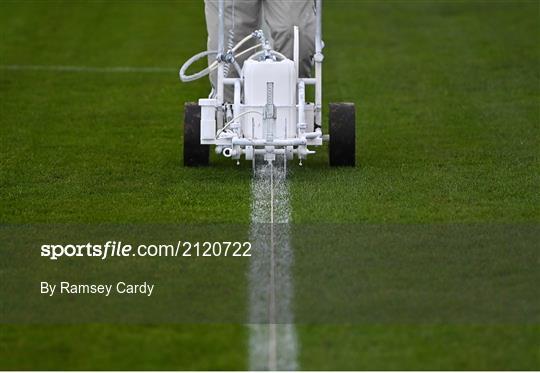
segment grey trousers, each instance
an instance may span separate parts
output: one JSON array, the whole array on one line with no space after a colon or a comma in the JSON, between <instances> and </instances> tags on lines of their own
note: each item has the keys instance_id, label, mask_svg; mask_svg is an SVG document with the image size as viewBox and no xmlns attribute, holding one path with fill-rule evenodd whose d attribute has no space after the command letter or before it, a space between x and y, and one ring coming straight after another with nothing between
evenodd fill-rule
<instances>
[{"instance_id":1,"label":"grey trousers","mask_svg":"<svg viewBox=\"0 0 540 373\"><path fill-rule=\"evenodd\" d=\"M315 4L314 0L225 0L225 33L224 37L225 51L256 29L263 29L270 32L273 48L288 58L293 59L293 28L296 24L299 28L299 52L300 56L299 71L300 77L309 77L311 69L315 45L315 33L316 25ZM207 46L208 50L217 50L218 45L218 0L205 0L205 12L208 37ZM232 102L232 90L231 86L225 86L225 100ZM217 71L215 70L209 77L214 88L217 80ZM230 66L227 77L237 77L234 67ZM255 44L255 42L245 43L241 51ZM238 61L241 66L244 60L242 59L249 56L241 56ZM209 63L215 62L215 56L209 56Z\"/></svg>"}]
</instances>

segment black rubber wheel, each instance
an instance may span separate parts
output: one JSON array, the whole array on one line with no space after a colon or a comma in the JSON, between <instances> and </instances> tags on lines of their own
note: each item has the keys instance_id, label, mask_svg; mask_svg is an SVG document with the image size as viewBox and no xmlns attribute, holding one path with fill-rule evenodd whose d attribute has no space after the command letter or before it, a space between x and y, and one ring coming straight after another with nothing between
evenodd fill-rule
<instances>
[{"instance_id":1,"label":"black rubber wheel","mask_svg":"<svg viewBox=\"0 0 540 373\"><path fill-rule=\"evenodd\" d=\"M184 139L183 158L184 166L192 167L205 166L209 165L209 153L210 145L200 145L200 129L201 111L200 106L196 103L191 102L185 103L184 112Z\"/></svg>"},{"instance_id":2,"label":"black rubber wheel","mask_svg":"<svg viewBox=\"0 0 540 373\"><path fill-rule=\"evenodd\" d=\"M329 160L331 166L346 166L355 167L355 132L356 128L355 113L355 107L354 103L331 103L329 114L329 133L330 137L329 144Z\"/></svg>"}]
</instances>

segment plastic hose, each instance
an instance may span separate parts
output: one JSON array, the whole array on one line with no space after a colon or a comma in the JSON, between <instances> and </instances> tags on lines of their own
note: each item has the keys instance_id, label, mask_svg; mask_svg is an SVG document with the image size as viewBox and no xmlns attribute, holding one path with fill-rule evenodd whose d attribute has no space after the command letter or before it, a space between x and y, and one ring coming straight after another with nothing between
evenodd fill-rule
<instances>
[{"instance_id":1,"label":"plastic hose","mask_svg":"<svg viewBox=\"0 0 540 373\"><path fill-rule=\"evenodd\" d=\"M213 54L217 54L217 51L203 51L193 56L186 61L182 66L179 72L179 76L181 81L186 82L194 81L203 77L209 74L211 70L212 65L194 74L190 75L185 75L186 70L196 61L202 58ZM214 63L217 65L217 62Z\"/></svg>"},{"instance_id":2,"label":"plastic hose","mask_svg":"<svg viewBox=\"0 0 540 373\"><path fill-rule=\"evenodd\" d=\"M206 68L192 75L186 75L186 71L192 64L200 59L214 54L217 55L218 51L213 50L211 51L204 51L197 54L188 59L182 66L179 72L180 80L184 82L190 82L201 78L207 75L218 67L218 61L216 60ZM255 49L263 46L264 42L259 43L242 51L235 55L234 54L241 46L253 38L260 39L258 32L254 32L245 37L241 40L231 49L226 53L232 53L235 59ZM253 54L247 59L254 59L269 51L267 49ZM287 59L284 55L271 49L269 52L273 55L281 59ZM239 70L239 65L234 61L234 66L236 70ZM227 65L227 72L228 70L228 63Z\"/></svg>"}]
</instances>

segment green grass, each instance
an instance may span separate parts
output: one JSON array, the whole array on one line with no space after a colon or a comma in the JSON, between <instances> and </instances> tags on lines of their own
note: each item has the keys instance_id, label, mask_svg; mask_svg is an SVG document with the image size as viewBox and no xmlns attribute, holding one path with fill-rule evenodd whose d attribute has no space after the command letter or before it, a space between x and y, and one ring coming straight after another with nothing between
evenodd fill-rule
<instances>
[{"instance_id":1,"label":"green grass","mask_svg":"<svg viewBox=\"0 0 540 373\"><path fill-rule=\"evenodd\" d=\"M539 223L540 21L538 2L527 2L374 2L332 1L325 4L325 101L355 101L357 106L357 169L328 169L325 148L301 168L293 165L290 180L293 220L297 223ZM207 95L206 81L180 85L175 72L159 74L16 71L1 69L0 74L0 222L5 223L249 223L251 169L247 162L240 167L214 157L211 169L188 169L181 167L183 102ZM148 66L175 68L206 45L202 2L24 2L0 2L0 65ZM0 369L245 369L247 364L247 333L242 325L108 326L4 326L0 328ZM299 332L301 369L540 369L538 325L370 325L300 325ZM245 279L244 269L238 268L238 277Z\"/></svg>"},{"instance_id":2,"label":"green grass","mask_svg":"<svg viewBox=\"0 0 540 373\"><path fill-rule=\"evenodd\" d=\"M298 170L292 176L293 213L295 222L321 221L344 222L510 222L539 221L538 187L540 183L538 158L540 117L539 102L540 22L537 3L493 2L420 2L391 4L343 2L338 6L328 8L325 17L334 21L326 26L325 98L330 101L356 101L358 121L357 136L359 170L321 170L326 164L326 153L321 156L317 165ZM343 30L334 25L348 25Z\"/></svg>"},{"instance_id":3,"label":"green grass","mask_svg":"<svg viewBox=\"0 0 540 373\"><path fill-rule=\"evenodd\" d=\"M168 74L62 73L2 70L1 90L2 100L2 179L3 207L0 212L2 221L15 223L30 222L248 222L250 170L218 165L211 170L184 169L181 165L181 144L183 103L207 94L206 82L181 86L174 71ZM97 2L92 4L76 3L41 2L7 3L2 5L2 42L0 46L1 64L20 64L94 66L148 66L175 67L197 50L204 48L204 38L182 38L186 29L205 35L201 3L162 3L153 7L141 2L130 6L120 3ZM179 10L199 17L174 16ZM234 201L221 196L236 195ZM220 193L214 193L216 184L221 187Z\"/></svg>"},{"instance_id":4,"label":"green grass","mask_svg":"<svg viewBox=\"0 0 540 373\"><path fill-rule=\"evenodd\" d=\"M302 335L309 335L309 343L304 343L301 355L303 369L326 370L423 370L427 369L440 370L490 370L494 369L507 370L535 370L538 366L539 353L538 349L540 328L536 327L524 328L511 325L491 326L453 326L437 325L433 326L419 325L412 327L408 325L390 327L386 326L331 325L312 327L299 327Z\"/></svg>"},{"instance_id":5,"label":"green grass","mask_svg":"<svg viewBox=\"0 0 540 373\"><path fill-rule=\"evenodd\" d=\"M168 370L229 370L245 368L245 355L247 336L246 329L238 325L215 325L133 326L105 325L73 326L3 326L0 338L2 363L2 370L30 370L34 369L48 370L153 370L157 369Z\"/></svg>"}]
</instances>

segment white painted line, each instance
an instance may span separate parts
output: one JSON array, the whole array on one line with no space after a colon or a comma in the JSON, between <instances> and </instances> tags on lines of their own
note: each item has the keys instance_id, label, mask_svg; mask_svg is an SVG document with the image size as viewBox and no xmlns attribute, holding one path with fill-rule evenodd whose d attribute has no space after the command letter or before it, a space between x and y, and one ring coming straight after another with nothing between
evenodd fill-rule
<instances>
[{"instance_id":1,"label":"white painted line","mask_svg":"<svg viewBox=\"0 0 540 373\"><path fill-rule=\"evenodd\" d=\"M282 162L276 161L273 167L264 162L255 166L252 184L251 239L253 246L249 275L250 301L250 317L249 370L294 370L298 369L297 356L297 340L292 311L293 290L291 269L293 257L289 239L290 208L286 175Z\"/></svg>"},{"instance_id":2,"label":"white painted line","mask_svg":"<svg viewBox=\"0 0 540 373\"><path fill-rule=\"evenodd\" d=\"M179 69L160 67L131 67L127 66L107 67L78 66L60 65L0 65L0 70L23 71L38 71L61 72L71 72L94 73L177 73Z\"/></svg>"},{"instance_id":3,"label":"white painted line","mask_svg":"<svg viewBox=\"0 0 540 373\"><path fill-rule=\"evenodd\" d=\"M274 171L273 164L271 163L266 167L270 168L270 233L270 273L269 296L269 321L268 362L268 369L272 371L277 370L277 342L276 319L276 305L275 270L275 253L274 230Z\"/></svg>"}]
</instances>

